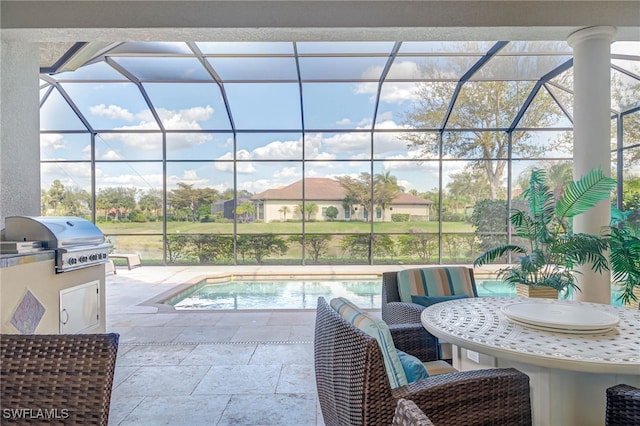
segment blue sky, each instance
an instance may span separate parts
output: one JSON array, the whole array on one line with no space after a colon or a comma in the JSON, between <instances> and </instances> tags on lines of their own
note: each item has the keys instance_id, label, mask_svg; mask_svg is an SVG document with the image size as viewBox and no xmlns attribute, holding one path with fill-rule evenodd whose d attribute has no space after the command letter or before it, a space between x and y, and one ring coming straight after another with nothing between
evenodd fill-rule
<instances>
[{"instance_id":1,"label":"blue sky","mask_svg":"<svg viewBox=\"0 0 640 426\"><path fill-rule=\"evenodd\" d=\"M243 160L282 160L275 162L240 162L237 166L238 188L254 192L289 184L302 178L302 106L305 126L304 148L306 159L315 160L304 165L307 177L331 177L370 171L371 133L378 83L387 57L300 57L300 73L310 79L349 79L353 81L302 82L302 104L299 84L285 80L296 78L295 61L290 57L226 58L218 57L206 58L223 79L254 79L258 82L225 82L224 86L238 134L236 158ZM180 182L223 190L233 187L233 135L221 91L195 58L154 58L146 61L133 57L117 57L113 60L140 78L172 78L178 81L170 83L146 82L142 83L166 130L190 131L213 130L213 133L167 133L167 183L170 189ZM96 165L96 186L137 186L143 189L162 187L162 164L152 162L162 159L162 139L159 127L138 88L104 62L98 62L75 71L54 76L97 132L95 156L97 160L113 161ZM386 160L375 164L374 173L390 171L406 189L429 190L438 186L438 163L414 148L408 147L399 130L411 130L404 122L404 114L419 99L416 82L390 81L382 85L375 128L392 131L375 134L374 158ZM42 134L42 160L90 160L89 134ZM41 130L84 130L84 126L55 89L41 108ZM58 163L42 165L42 183L45 190L55 178L67 185L90 188L90 165L86 163ZM396 79L427 78L421 61L446 63L454 61L450 56L398 57L388 74ZM198 43L205 55L208 51L265 52L290 54L291 43L254 43L240 44ZM348 52L354 43L298 43L299 53ZM410 52L448 50L447 43L405 43L401 49ZM487 42L468 56L455 58L456 65L463 69L476 61L480 52L493 43ZM388 51L393 43L357 43L359 51L378 53ZM444 162L443 174L446 185L449 174L462 170L466 161ZM555 133L541 133L535 137L540 142L555 137ZM447 67L451 75L444 76L453 80L461 77L455 67ZM172 48L182 53L184 44L177 43ZM209 82L185 83L189 77ZM125 131L129 133L107 133L99 130ZM448 87L452 92L456 83L444 82ZM486 72L500 73L500 66ZM88 79L104 80L99 82L80 82ZM364 130L360 132L341 132L337 130ZM549 156L571 154L547 152ZM508 62L512 57L497 58ZM567 119L556 125L567 125ZM257 131L275 129L270 133ZM558 62L567 57L559 55Z\"/></svg>"}]
</instances>

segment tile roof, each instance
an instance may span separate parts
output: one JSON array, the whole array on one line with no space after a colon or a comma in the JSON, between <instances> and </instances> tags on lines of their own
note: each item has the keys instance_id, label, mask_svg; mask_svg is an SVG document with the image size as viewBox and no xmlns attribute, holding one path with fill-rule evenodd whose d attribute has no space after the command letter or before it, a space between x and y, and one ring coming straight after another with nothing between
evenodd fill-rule
<instances>
[{"instance_id":1,"label":"tile roof","mask_svg":"<svg viewBox=\"0 0 640 426\"><path fill-rule=\"evenodd\" d=\"M305 178L305 197L307 200L330 201L342 201L345 197L345 190L340 183L336 180L328 178ZM302 199L302 179L289 185L277 188L267 190L252 196L252 200L292 200L297 201ZM432 201L403 192L397 195L392 204L417 205L429 205L434 203Z\"/></svg>"}]
</instances>

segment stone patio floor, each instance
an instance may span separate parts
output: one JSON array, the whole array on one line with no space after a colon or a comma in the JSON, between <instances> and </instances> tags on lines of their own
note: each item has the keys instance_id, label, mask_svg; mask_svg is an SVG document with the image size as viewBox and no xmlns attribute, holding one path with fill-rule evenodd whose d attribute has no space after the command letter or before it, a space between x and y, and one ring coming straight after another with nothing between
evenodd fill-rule
<instances>
[{"instance_id":1,"label":"stone patio floor","mask_svg":"<svg viewBox=\"0 0 640 426\"><path fill-rule=\"evenodd\" d=\"M335 274L361 272L365 274L378 274L386 270L397 270L399 266L348 266L189 266L144 266L130 270L118 266L116 275L108 275L106 281L107 331L121 334L112 397L109 425L264 425L311 426L324 425L317 399L313 362L314 310L232 311L185 312L144 304L151 299L200 277L232 274L315 273Z\"/></svg>"}]
</instances>

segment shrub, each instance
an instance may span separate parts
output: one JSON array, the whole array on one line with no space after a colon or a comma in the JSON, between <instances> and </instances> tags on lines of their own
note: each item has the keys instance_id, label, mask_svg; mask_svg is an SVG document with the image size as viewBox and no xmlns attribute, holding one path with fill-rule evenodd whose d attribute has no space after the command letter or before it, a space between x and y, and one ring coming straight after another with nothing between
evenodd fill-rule
<instances>
[{"instance_id":1,"label":"shrub","mask_svg":"<svg viewBox=\"0 0 640 426\"><path fill-rule=\"evenodd\" d=\"M391 215L391 218L392 222L409 222L410 216L409 214L399 213L395 213Z\"/></svg>"}]
</instances>

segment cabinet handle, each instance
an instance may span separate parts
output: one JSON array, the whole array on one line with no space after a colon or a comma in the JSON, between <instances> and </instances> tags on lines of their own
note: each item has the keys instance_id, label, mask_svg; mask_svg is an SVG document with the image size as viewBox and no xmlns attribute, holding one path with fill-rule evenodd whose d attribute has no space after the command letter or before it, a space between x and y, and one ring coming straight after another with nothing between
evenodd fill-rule
<instances>
[{"instance_id":1,"label":"cabinet handle","mask_svg":"<svg viewBox=\"0 0 640 426\"><path fill-rule=\"evenodd\" d=\"M62 325L66 325L69 319L69 315L66 309L63 309L61 312L61 321ZM66 314L66 318L63 322L62 318L62 315L65 314Z\"/></svg>"}]
</instances>

